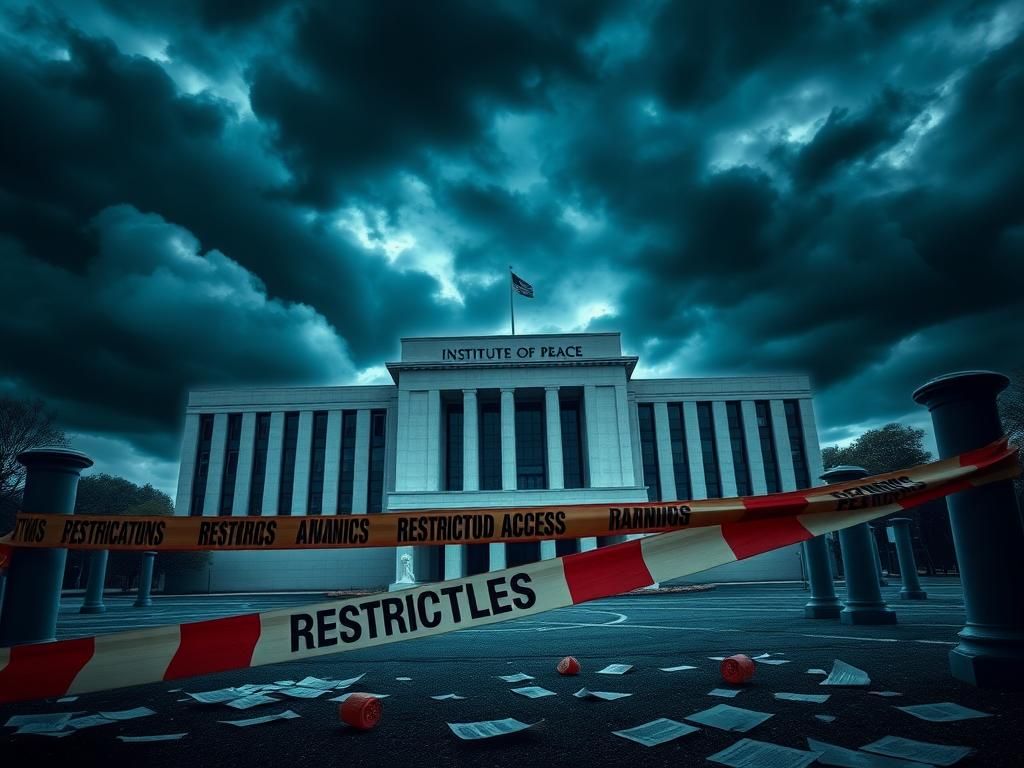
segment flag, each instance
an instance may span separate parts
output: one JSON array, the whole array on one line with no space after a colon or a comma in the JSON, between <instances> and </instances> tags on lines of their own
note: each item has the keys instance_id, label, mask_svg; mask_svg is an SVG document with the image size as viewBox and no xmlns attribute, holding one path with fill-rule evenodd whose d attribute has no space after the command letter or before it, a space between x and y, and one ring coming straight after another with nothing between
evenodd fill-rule
<instances>
[{"instance_id":1,"label":"flag","mask_svg":"<svg viewBox=\"0 0 1024 768\"><path fill-rule=\"evenodd\" d=\"M518 293L528 298L534 298L534 290L531 284L528 283L513 272L511 275L513 288Z\"/></svg>"}]
</instances>

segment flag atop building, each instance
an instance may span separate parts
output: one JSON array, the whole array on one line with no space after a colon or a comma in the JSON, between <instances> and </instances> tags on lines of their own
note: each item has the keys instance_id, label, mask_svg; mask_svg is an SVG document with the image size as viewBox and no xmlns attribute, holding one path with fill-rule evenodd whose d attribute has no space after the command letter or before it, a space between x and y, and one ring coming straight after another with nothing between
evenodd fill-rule
<instances>
[{"instance_id":1,"label":"flag atop building","mask_svg":"<svg viewBox=\"0 0 1024 768\"><path fill-rule=\"evenodd\" d=\"M513 272L511 275L513 289L518 293L528 298L534 298L534 290L532 285L521 278Z\"/></svg>"}]
</instances>

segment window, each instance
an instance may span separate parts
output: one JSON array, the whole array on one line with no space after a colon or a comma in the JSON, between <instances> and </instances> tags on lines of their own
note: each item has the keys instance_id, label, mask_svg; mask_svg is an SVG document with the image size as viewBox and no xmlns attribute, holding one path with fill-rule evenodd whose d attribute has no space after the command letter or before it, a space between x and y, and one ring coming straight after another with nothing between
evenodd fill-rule
<instances>
[{"instance_id":1,"label":"window","mask_svg":"<svg viewBox=\"0 0 1024 768\"><path fill-rule=\"evenodd\" d=\"M501 424L499 403L482 403L480 407L479 430L480 443L479 448L479 477L481 490L500 490L502 486L501 445Z\"/></svg>"},{"instance_id":2,"label":"window","mask_svg":"<svg viewBox=\"0 0 1024 768\"><path fill-rule=\"evenodd\" d=\"M811 484L804 445L802 424L798 400L785 400L784 405L790 448L796 483L799 489L810 488Z\"/></svg>"},{"instance_id":3,"label":"window","mask_svg":"<svg viewBox=\"0 0 1024 768\"><path fill-rule=\"evenodd\" d=\"M219 512L220 516L230 516L232 512L234 499L240 443L242 414L229 414L228 421L227 438L225 450L225 459L222 478L221 498Z\"/></svg>"},{"instance_id":4,"label":"window","mask_svg":"<svg viewBox=\"0 0 1024 768\"><path fill-rule=\"evenodd\" d=\"M251 478L248 515L259 516L262 512L264 489L271 417L270 413L258 413L256 417L253 465Z\"/></svg>"},{"instance_id":5,"label":"window","mask_svg":"<svg viewBox=\"0 0 1024 768\"><path fill-rule=\"evenodd\" d=\"M749 467L747 460L746 441L742 418L741 403L737 401L730 401L725 403L728 419L729 432L738 496L751 496L752 490Z\"/></svg>"},{"instance_id":6,"label":"window","mask_svg":"<svg viewBox=\"0 0 1024 768\"><path fill-rule=\"evenodd\" d=\"M517 482L517 489L543 489L547 487L547 471L545 421L542 403L529 402L515 405L516 458Z\"/></svg>"},{"instance_id":7,"label":"window","mask_svg":"<svg viewBox=\"0 0 1024 768\"><path fill-rule=\"evenodd\" d=\"M201 516L203 511L209 468L214 417L213 414L202 414L200 418L199 435L190 504L190 516Z\"/></svg>"},{"instance_id":8,"label":"window","mask_svg":"<svg viewBox=\"0 0 1024 768\"><path fill-rule=\"evenodd\" d=\"M385 454L386 440L386 410L373 410L371 413L367 512L372 513L380 513L383 507Z\"/></svg>"},{"instance_id":9,"label":"window","mask_svg":"<svg viewBox=\"0 0 1024 768\"><path fill-rule=\"evenodd\" d=\"M578 399L560 401L560 415L562 442L564 488L584 488L583 456L581 433L581 420L580 403Z\"/></svg>"},{"instance_id":10,"label":"window","mask_svg":"<svg viewBox=\"0 0 1024 768\"><path fill-rule=\"evenodd\" d=\"M682 500L690 500L692 496L689 469L687 444L684 424L683 405L679 403L670 403L668 407L669 430L673 462L673 470L675 482L677 499Z\"/></svg>"},{"instance_id":11,"label":"window","mask_svg":"<svg viewBox=\"0 0 1024 768\"><path fill-rule=\"evenodd\" d=\"M648 489L648 497L650 501L661 501L660 476L658 461L654 411L653 404L645 403L637 405L644 482Z\"/></svg>"},{"instance_id":12,"label":"window","mask_svg":"<svg viewBox=\"0 0 1024 768\"><path fill-rule=\"evenodd\" d=\"M462 404L448 403L445 409L445 489L451 491L463 491L463 447L464 435L463 420L464 414Z\"/></svg>"},{"instance_id":13,"label":"window","mask_svg":"<svg viewBox=\"0 0 1024 768\"><path fill-rule=\"evenodd\" d=\"M285 414L284 434L281 464L278 509L277 515L290 515L292 510L292 496L293 492L299 417L298 411Z\"/></svg>"},{"instance_id":14,"label":"window","mask_svg":"<svg viewBox=\"0 0 1024 768\"><path fill-rule=\"evenodd\" d=\"M772 429L770 407L768 401L756 401L755 408L757 418L758 432L765 472L766 484L768 493L775 493L780 491L780 485L778 465L775 448L775 443Z\"/></svg>"},{"instance_id":15,"label":"window","mask_svg":"<svg viewBox=\"0 0 1024 768\"><path fill-rule=\"evenodd\" d=\"M328 416L327 411L314 412L311 452L310 480L307 501L307 515L321 515L323 511L323 495L325 464L325 456Z\"/></svg>"},{"instance_id":16,"label":"window","mask_svg":"<svg viewBox=\"0 0 1024 768\"><path fill-rule=\"evenodd\" d=\"M719 472L712 406L710 402L697 403L698 421L706 487L707 498L721 498L721 485Z\"/></svg>"},{"instance_id":17,"label":"window","mask_svg":"<svg viewBox=\"0 0 1024 768\"><path fill-rule=\"evenodd\" d=\"M356 411L344 411L342 417L342 433L339 478L338 505L337 510L338 514L348 514L352 512L353 506L353 491L356 427L357 415Z\"/></svg>"}]
</instances>

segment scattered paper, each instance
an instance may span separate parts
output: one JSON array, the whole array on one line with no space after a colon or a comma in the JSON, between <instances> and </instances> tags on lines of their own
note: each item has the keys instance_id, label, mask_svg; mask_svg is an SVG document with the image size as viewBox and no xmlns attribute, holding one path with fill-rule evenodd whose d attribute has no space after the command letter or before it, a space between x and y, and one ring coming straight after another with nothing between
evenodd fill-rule
<instances>
[{"instance_id":1,"label":"scattered paper","mask_svg":"<svg viewBox=\"0 0 1024 768\"><path fill-rule=\"evenodd\" d=\"M327 693L331 692L331 689L324 689L300 687L282 688L277 692L293 698L302 699L313 699Z\"/></svg>"},{"instance_id":2,"label":"scattered paper","mask_svg":"<svg viewBox=\"0 0 1024 768\"><path fill-rule=\"evenodd\" d=\"M71 730L57 731L40 730L21 728L16 731L14 735L24 734L22 735L32 735L47 736L61 738L68 736L75 732Z\"/></svg>"},{"instance_id":3,"label":"scattered paper","mask_svg":"<svg viewBox=\"0 0 1024 768\"><path fill-rule=\"evenodd\" d=\"M11 716L5 724L6 727L17 727L35 723L47 724L53 726L53 730L60 730L73 717L82 712L72 712L70 713L51 713L24 715L17 715Z\"/></svg>"},{"instance_id":4,"label":"scattered paper","mask_svg":"<svg viewBox=\"0 0 1024 768\"><path fill-rule=\"evenodd\" d=\"M68 703L76 701L80 697L76 696L68 696L57 699L57 703Z\"/></svg>"},{"instance_id":5,"label":"scattered paper","mask_svg":"<svg viewBox=\"0 0 1024 768\"><path fill-rule=\"evenodd\" d=\"M248 684L232 688L240 695L249 695L262 690L263 686L254 684Z\"/></svg>"},{"instance_id":6,"label":"scattered paper","mask_svg":"<svg viewBox=\"0 0 1024 768\"><path fill-rule=\"evenodd\" d=\"M140 707L132 709L120 711L104 712L98 712L99 716L112 720L129 720L156 714L156 712L146 707Z\"/></svg>"},{"instance_id":7,"label":"scattered paper","mask_svg":"<svg viewBox=\"0 0 1024 768\"><path fill-rule=\"evenodd\" d=\"M396 677L395 680L397 681L401 681L405 682L412 681L412 678L408 677Z\"/></svg>"},{"instance_id":8,"label":"scattered paper","mask_svg":"<svg viewBox=\"0 0 1024 768\"><path fill-rule=\"evenodd\" d=\"M752 659L755 660L761 660L769 658L773 655L769 653L764 653L757 656L753 656Z\"/></svg>"},{"instance_id":9,"label":"scattered paper","mask_svg":"<svg viewBox=\"0 0 1024 768\"><path fill-rule=\"evenodd\" d=\"M61 733L65 732L70 733L70 731L63 731L64 725L59 726L46 723L39 722L37 723L27 723L19 727L15 734L35 734L46 735L54 733Z\"/></svg>"},{"instance_id":10,"label":"scattered paper","mask_svg":"<svg viewBox=\"0 0 1024 768\"><path fill-rule=\"evenodd\" d=\"M648 747L656 746L700 730L693 726L666 718L661 718L627 730L613 731L613 735L622 737Z\"/></svg>"},{"instance_id":11,"label":"scattered paper","mask_svg":"<svg viewBox=\"0 0 1024 768\"><path fill-rule=\"evenodd\" d=\"M724 661L726 657L720 656L716 656L718 657L706 657L710 660L719 661Z\"/></svg>"},{"instance_id":12,"label":"scattered paper","mask_svg":"<svg viewBox=\"0 0 1024 768\"><path fill-rule=\"evenodd\" d=\"M827 694L819 695L778 692L774 694L774 698L779 700L814 703L825 703L831 696Z\"/></svg>"},{"instance_id":13,"label":"scattered paper","mask_svg":"<svg viewBox=\"0 0 1024 768\"><path fill-rule=\"evenodd\" d=\"M720 704L706 710L689 715L685 719L712 727L728 731L746 732L774 716L769 713L764 713L735 707L725 704Z\"/></svg>"},{"instance_id":14,"label":"scattered paper","mask_svg":"<svg viewBox=\"0 0 1024 768\"><path fill-rule=\"evenodd\" d=\"M358 676L336 682L334 686L335 691L346 688L359 681L364 677L365 677L365 673Z\"/></svg>"},{"instance_id":15,"label":"scattered paper","mask_svg":"<svg viewBox=\"0 0 1024 768\"><path fill-rule=\"evenodd\" d=\"M125 743L140 743L151 742L174 741L179 740L188 734L186 733L178 733L176 734L150 735L146 736L127 736L119 735L117 738Z\"/></svg>"},{"instance_id":16,"label":"scattered paper","mask_svg":"<svg viewBox=\"0 0 1024 768\"><path fill-rule=\"evenodd\" d=\"M817 761L823 765L836 766L840 768L930 768L927 764L916 762L910 762L861 751L849 749L808 738L807 742L810 750L821 753Z\"/></svg>"},{"instance_id":17,"label":"scattered paper","mask_svg":"<svg viewBox=\"0 0 1024 768\"><path fill-rule=\"evenodd\" d=\"M349 692L327 700L329 701L336 702L343 702L355 693L357 692ZM380 699L389 697L389 694L362 692L368 695Z\"/></svg>"},{"instance_id":18,"label":"scattered paper","mask_svg":"<svg viewBox=\"0 0 1024 768\"><path fill-rule=\"evenodd\" d=\"M633 665L625 664L610 664L596 673L601 674L621 675L627 673L633 669Z\"/></svg>"},{"instance_id":19,"label":"scattered paper","mask_svg":"<svg viewBox=\"0 0 1024 768\"><path fill-rule=\"evenodd\" d=\"M192 701L192 699L185 697L187 698L182 698L176 699L176 702L181 702Z\"/></svg>"},{"instance_id":20,"label":"scattered paper","mask_svg":"<svg viewBox=\"0 0 1024 768\"><path fill-rule=\"evenodd\" d=\"M527 724L512 718L500 720L484 721L466 723L446 723L456 736L463 740L476 740L504 736L520 732L537 726L545 721L542 720L532 724Z\"/></svg>"},{"instance_id":21,"label":"scattered paper","mask_svg":"<svg viewBox=\"0 0 1024 768\"><path fill-rule=\"evenodd\" d=\"M558 695L554 692L537 686L530 686L519 688L511 689L512 692L532 699Z\"/></svg>"},{"instance_id":22,"label":"scattered paper","mask_svg":"<svg viewBox=\"0 0 1024 768\"><path fill-rule=\"evenodd\" d=\"M893 757L902 758L938 766L950 766L972 753L973 749L969 747L944 745L917 741L899 737L887 736L860 749Z\"/></svg>"},{"instance_id":23,"label":"scattered paper","mask_svg":"<svg viewBox=\"0 0 1024 768\"><path fill-rule=\"evenodd\" d=\"M241 710L249 709L258 706L279 701L277 698L257 693L237 699L231 702L227 702L227 706Z\"/></svg>"},{"instance_id":24,"label":"scattered paper","mask_svg":"<svg viewBox=\"0 0 1024 768\"><path fill-rule=\"evenodd\" d=\"M512 683L535 679L534 677L523 673L518 673L514 675L499 676L499 678L506 682Z\"/></svg>"},{"instance_id":25,"label":"scattered paper","mask_svg":"<svg viewBox=\"0 0 1024 768\"><path fill-rule=\"evenodd\" d=\"M883 697L896 697L904 695L899 692L891 691L868 691L869 694L878 696Z\"/></svg>"},{"instance_id":26,"label":"scattered paper","mask_svg":"<svg viewBox=\"0 0 1024 768\"><path fill-rule=\"evenodd\" d=\"M292 680L283 680L281 681L275 681L275 685L287 687L295 686L296 682Z\"/></svg>"},{"instance_id":27,"label":"scattered paper","mask_svg":"<svg viewBox=\"0 0 1024 768\"><path fill-rule=\"evenodd\" d=\"M223 703L234 700L240 697L237 691L231 688L195 693L190 693L186 692L186 696L190 697L197 702L205 704L212 704Z\"/></svg>"},{"instance_id":28,"label":"scattered paper","mask_svg":"<svg viewBox=\"0 0 1024 768\"><path fill-rule=\"evenodd\" d=\"M806 674L823 675L828 676L828 671L821 669L815 668L806 670Z\"/></svg>"},{"instance_id":29,"label":"scattered paper","mask_svg":"<svg viewBox=\"0 0 1024 768\"><path fill-rule=\"evenodd\" d=\"M447 700L463 700L467 697L461 696L453 693L449 694L431 696L432 699L440 701Z\"/></svg>"},{"instance_id":30,"label":"scattered paper","mask_svg":"<svg viewBox=\"0 0 1024 768\"><path fill-rule=\"evenodd\" d=\"M695 666L687 665L681 665L679 666L670 667L664 668L660 668L659 667L660 671L669 672L674 672L695 669L697 668Z\"/></svg>"},{"instance_id":31,"label":"scattered paper","mask_svg":"<svg viewBox=\"0 0 1024 768\"><path fill-rule=\"evenodd\" d=\"M768 658L764 659L760 659L759 664L776 665L781 665L791 663L791 661L786 659L779 659Z\"/></svg>"},{"instance_id":32,"label":"scattered paper","mask_svg":"<svg viewBox=\"0 0 1024 768\"><path fill-rule=\"evenodd\" d=\"M836 716L825 714L816 714L814 717L819 720L826 723L832 723L837 719Z\"/></svg>"},{"instance_id":33,"label":"scattered paper","mask_svg":"<svg viewBox=\"0 0 1024 768\"><path fill-rule=\"evenodd\" d=\"M94 727L116 723L117 721L103 717L99 715L93 715L72 719L67 722L67 726L76 730L81 730L87 728Z\"/></svg>"},{"instance_id":34,"label":"scattered paper","mask_svg":"<svg viewBox=\"0 0 1024 768\"><path fill-rule=\"evenodd\" d=\"M715 688L706 695L730 698L736 697L741 691L741 689L727 689Z\"/></svg>"},{"instance_id":35,"label":"scattered paper","mask_svg":"<svg viewBox=\"0 0 1024 768\"><path fill-rule=\"evenodd\" d=\"M333 689L340 684L340 681L326 680L315 677L307 677L296 683L294 687L320 689L325 691ZM355 678L357 681L359 678Z\"/></svg>"},{"instance_id":36,"label":"scattered paper","mask_svg":"<svg viewBox=\"0 0 1024 768\"><path fill-rule=\"evenodd\" d=\"M818 758L819 752L807 752L764 742L744 738L726 749L708 757L707 760L735 768L805 768Z\"/></svg>"},{"instance_id":37,"label":"scattered paper","mask_svg":"<svg viewBox=\"0 0 1024 768\"><path fill-rule=\"evenodd\" d=\"M168 692L170 693L174 693L181 692L184 690L181 688L177 688L179 689L169 689Z\"/></svg>"},{"instance_id":38,"label":"scattered paper","mask_svg":"<svg viewBox=\"0 0 1024 768\"><path fill-rule=\"evenodd\" d=\"M253 718L237 720L220 720L218 722L239 727L245 727L263 724L279 720L292 719L300 717L298 714L291 710L286 710L279 713Z\"/></svg>"},{"instance_id":39,"label":"scattered paper","mask_svg":"<svg viewBox=\"0 0 1024 768\"><path fill-rule=\"evenodd\" d=\"M574 694L574 697L584 699L593 699L607 701L611 701L631 696L631 693L612 692L600 691L591 691L585 688L582 688Z\"/></svg>"},{"instance_id":40,"label":"scattered paper","mask_svg":"<svg viewBox=\"0 0 1024 768\"><path fill-rule=\"evenodd\" d=\"M897 707L898 709L926 721L935 722L952 722L970 719L990 717L992 715L949 702Z\"/></svg>"},{"instance_id":41,"label":"scattered paper","mask_svg":"<svg viewBox=\"0 0 1024 768\"><path fill-rule=\"evenodd\" d=\"M835 660L831 672L826 679L821 682L820 685L840 686L851 687L865 687L871 684L871 680L867 673L840 660Z\"/></svg>"}]
</instances>

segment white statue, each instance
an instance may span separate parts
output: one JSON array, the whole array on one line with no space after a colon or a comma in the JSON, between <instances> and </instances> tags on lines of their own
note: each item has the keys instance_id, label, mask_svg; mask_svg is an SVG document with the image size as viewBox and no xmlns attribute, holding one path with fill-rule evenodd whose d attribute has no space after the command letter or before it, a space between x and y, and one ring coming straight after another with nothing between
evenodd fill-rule
<instances>
[{"instance_id":1,"label":"white statue","mask_svg":"<svg viewBox=\"0 0 1024 768\"><path fill-rule=\"evenodd\" d=\"M399 580L399 583L411 584L415 583L415 578L413 568L413 557L410 553L405 553L400 556L400 561L402 568L402 574Z\"/></svg>"}]
</instances>

